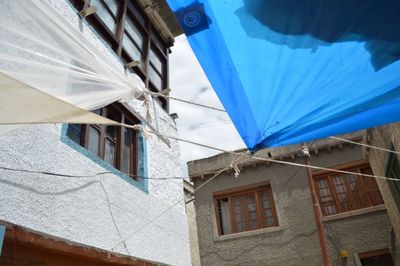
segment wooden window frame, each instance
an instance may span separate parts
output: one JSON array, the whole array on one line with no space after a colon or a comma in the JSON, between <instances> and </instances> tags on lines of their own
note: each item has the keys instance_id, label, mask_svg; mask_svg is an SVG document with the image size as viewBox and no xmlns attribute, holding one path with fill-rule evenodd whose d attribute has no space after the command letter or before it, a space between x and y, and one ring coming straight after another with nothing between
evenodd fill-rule
<instances>
[{"instance_id":1,"label":"wooden window frame","mask_svg":"<svg viewBox=\"0 0 400 266\"><path fill-rule=\"evenodd\" d=\"M123 40L125 28L125 23L126 17L130 18L138 29L143 35L143 47L141 47L140 52L142 53L141 64L131 70L142 78L147 88L155 92L159 92L162 90L169 88L169 76L168 78L169 69L168 65L169 59L169 47L173 44L167 43L163 40L158 32L139 5L134 0L118 0L120 3L120 7L116 19L116 32L112 33L101 19L101 18L97 13L87 16L87 20L107 43L111 46L111 49L126 63L130 62L134 60L124 48L123 45ZM164 66L161 78L162 86L160 89L150 81L149 74L150 62L149 57L151 47L154 48ZM78 11L79 11L90 6L91 0L69 0ZM169 101L163 97L157 97L163 107L168 113L169 109ZM134 42L136 47L138 45Z\"/></svg>"},{"instance_id":2,"label":"wooden window frame","mask_svg":"<svg viewBox=\"0 0 400 266\"><path fill-rule=\"evenodd\" d=\"M130 157L129 167L130 171L127 173L122 171L123 155L123 150L125 141L125 137L123 128L118 126L114 126L116 131L115 145L114 152L114 162L113 166L117 169L126 174L136 181L140 178L137 176L138 170L138 166L137 159L138 153L137 132L131 129L132 139L130 147ZM96 130L100 131L99 146L99 154L94 154L94 155L107 162L105 159L105 141L108 137L106 133L106 125L94 125L82 124L81 127L80 145L88 150L89 138L89 131L90 127L94 127ZM119 116L118 118L119 122L123 123L134 124L138 124L139 120L133 115L124 107L118 103L114 103L100 109L100 116L107 116L110 109Z\"/></svg>"},{"instance_id":3,"label":"wooden window frame","mask_svg":"<svg viewBox=\"0 0 400 266\"><path fill-rule=\"evenodd\" d=\"M366 252L359 253L358 255L360 259L364 259L379 256L390 255L390 252L388 248L386 248L384 249L378 250Z\"/></svg>"},{"instance_id":4,"label":"wooden window frame","mask_svg":"<svg viewBox=\"0 0 400 266\"><path fill-rule=\"evenodd\" d=\"M217 226L218 234L219 236L251 231L272 227L279 226L278 218L274 199L271 186L270 184L262 183L254 185L246 186L238 188L230 189L213 193L215 211ZM225 198L228 198L230 219L232 231L231 233L224 233L222 229L222 222L219 207L218 201ZM242 216L244 221L245 226L244 230L240 231L237 230L234 212L233 208L232 199L239 196L243 197L241 200L241 207L244 211ZM248 210L247 206L244 201L245 197L249 195L254 195L258 225L258 228L251 228L250 223L248 217ZM263 212L262 203L260 195L263 192L268 192L269 201L271 205L271 210L273 221L273 225L267 225L264 220Z\"/></svg>"},{"instance_id":5,"label":"wooden window frame","mask_svg":"<svg viewBox=\"0 0 400 266\"><path fill-rule=\"evenodd\" d=\"M351 190L350 187L349 175L335 172L324 172L313 176L313 183L317 196L322 214L326 216L334 215L375 206L382 205L384 203L375 179L368 177L362 177L358 175L355 176L358 183L357 187L361 188L360 193L360 200L356 200L354 197L355 190ZM329 190L336 212L332 213L327 213L323 205L328 201L324 201L318 184L318 181L323 179L327 180ZM365 162L356 164L352 163L334 168L338 169L362 174L362 170L368 169L372 171L369 163ZM346 190L345 192L349 206L349 208L343 208L338 195L343 194L338 192L334 180L336 176L342 176L343 184ZM373 189L369 188L366 178L369 178L373 185ZM360 207L357 202L358 202L366 207ZM376 198L377 194L379 198Z\"/></svg>"}]
</instances>

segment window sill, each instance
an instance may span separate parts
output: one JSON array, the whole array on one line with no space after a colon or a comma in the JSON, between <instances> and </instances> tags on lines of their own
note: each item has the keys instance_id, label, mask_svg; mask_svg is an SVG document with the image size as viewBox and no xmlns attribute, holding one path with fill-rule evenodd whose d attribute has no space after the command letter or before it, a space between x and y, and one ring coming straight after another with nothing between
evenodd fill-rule
<instances>
[{"instance_id":1,"label":"window sill","mask_svg":"<svg viewBox=\"0 0 400 266\"><path fill-rule=\"evenodd\" d=\"M322 220L324 222L352 217L355 216L369 213L374 212L386 210L386 208L384 204L380 205L365 208L347 212L323 217Z\"/></svg>"},{"instance_id":2,"label":"window sill","mask_svg":"<svg viewBox=\"0 0 400 266\"><path fill-rule=\"evenodd\" d=\"M276 232L283 231L285 228L281 226L275 226L273 227L265 228L248 231L237 233L225 235L218 236L214 236L214 241L221 241L239 238L244 237L254 236L257 235L271 233Z\"/></svg>"}]
</instances>

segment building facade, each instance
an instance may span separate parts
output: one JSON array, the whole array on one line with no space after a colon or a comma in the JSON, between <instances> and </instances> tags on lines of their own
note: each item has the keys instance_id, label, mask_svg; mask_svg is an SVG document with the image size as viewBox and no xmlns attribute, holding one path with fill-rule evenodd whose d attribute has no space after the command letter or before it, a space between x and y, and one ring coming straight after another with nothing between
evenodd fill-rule
<instances>
[{"instance_id":1,"label":"building facade","mask_svg":"<svg viewBox=\"0 0 400 266\"><path fill-rule=\"evenodd\" d=\"M102 265L106 263L117 265L151 265L155 264L190 265L189 243L181 180L164 178L182 176L178 142L160 137L144 135L137 131L121 127L97 125L65 124L48 124L21 127L0 136L1 157L0 184L0 223L5 230L0 265L47 265ZM131 77L131 82L136 82L154 92L164 92L168 87L168 56L174 39L181 31L165 1L159 0L46 0L37 3L64 20L79 38L91 44L103 57L107 57L122 74ZM92 111L97 114L125 124L141 124L152 130L169 135L177 135L175 121L168 113L168 101L161 97L154 97L149 108L141 100L134 98L126 102L116 102ZM0 12L6 12L9 2L0 3ZM69 81L65 78L59 85L64 86ZM155 218L167 209L165 215Z\"/></svg>"},{"instance_id":2,"label":"building facade","mask_svg":"<svg viewBox=\"0 0 400 266\"><path fill-rule=\"evenodd\" d=\"M195 205L200 257L202 265L322 265L322 259L306 168L245 158L241 159L230 154L220 154L213 157L189 162L189 174L194 185ZM329 256L332 265L393 265L391 251L391 226L384 203L374 178L316 170L312 170L313 182L321 210L325 238L328 244ZM365 151L358 145L352 145L328 139L307 143L311 154L311 165L367 174L372 174L370 165L365 156ZM261 150L254 156L304 164L300 144L286 147ZM199 187L210 179L212 173L226 168L231 166L221 174L204 186ZM362 132L344 136L355 141L360 141L364 138ZM240 172L239 176L235 178L235 165Z\"/></svg>"},{"instance_id":3,"label":"building facade","mask_svg":"<svg viewBox=\"0 0 400 266\"><path fill-rule=\"evenodd\" d=\"M388 215L392 224L392 239L391 250L392 254L395 254L397 264L400 265L400 165L398 154L371 148L368 151L367 155L371 163L371 166L374 174L388 177L398 179L399 181L381 179L377 180L379 187L387 209ZM396 123L375 128L368 130L368 144L396 152L400 151L400 124Z\"/></svg>"}]
</instances>

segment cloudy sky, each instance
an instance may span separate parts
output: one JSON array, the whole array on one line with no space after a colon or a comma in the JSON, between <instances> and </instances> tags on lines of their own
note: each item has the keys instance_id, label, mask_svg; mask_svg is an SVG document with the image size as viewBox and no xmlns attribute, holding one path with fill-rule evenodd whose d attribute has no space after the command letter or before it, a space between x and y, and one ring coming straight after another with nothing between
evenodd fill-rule
<instances>
[{"instance_id":1,"label":"cloudy sky","mask_svg":"<svg viewBox=\"0 0 400 266\"><path fill-rule=\"evenodd\" d=\"M171 113L177 113L180 117L176 120L179 133L181 138L221 148L231 150L245 147L237 132L226 113L207 109L171 100ZM184 35L180 35L175 42L170 59L170 86L172 90L171 96L219 108L223 108L192 51ZM188 161L194 160L211 156L219 152L190 144L181 143L181 148L182 158L184 165Z\"/></svg>"}]
</instances>

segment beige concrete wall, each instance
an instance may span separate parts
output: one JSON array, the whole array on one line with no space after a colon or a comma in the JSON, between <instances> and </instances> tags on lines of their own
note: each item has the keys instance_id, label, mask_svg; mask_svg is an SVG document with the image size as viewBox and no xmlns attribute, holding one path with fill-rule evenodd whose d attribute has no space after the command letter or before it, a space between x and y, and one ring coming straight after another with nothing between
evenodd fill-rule
<instances>
[{"instance_id":1,"label":"beige concrete wall","mask_svg":"<svg viewBox=\"0 0 400 266\"><path fill-rule=\"evenodd\" d=\"M188 221L189 231L190 252L191 258L191 262L192 266L201 266L200 259L199 251L198 236L196 222L196 211L194 205L194 201L192 201L186 204L186 212Z\"/></svg>"},{"instance_id":2,"label":"beige concrete wall","mask_svg":"<svg viewBox=\"0 0 400 266\"><path fill-rule=\"evenodd\" d=\"M243 169L239 178L235 178L233 173L221 175L196 192L195 208L196 208L200 255L202 265L322 265L321 255L305 168L274 164L268 165L264 164ZM213 199L213 192L253 184L265 181L271 185L276 206L280 226L271 228L258 230L225 236L217 236L216 222ZM338 261L340 265L355 265L352 255L359 252L387 248L390 244L390 224L387 217L386 210L381 210L338 219L327 222L329 229L338 238L329 241L329 246L331 258L334 266ZM311 164L328 167L363 159L363 153L361 148L357 146L344 146L343 150L334 147L331 152L319 151L318 155L312 155ZM189 174L193 165L197 174L200 168L204 171L214 168L214 158L217 158L219 165L230 165L231 157L218 156L194 162L189 164ZM347 250L351 255L346 259L339 258L337 247ZM199 187L206 179L194 178L195 187ZM304 158L298 158L293 161L300 163L304 162Z\"/></svg>"},{"instance_id":3,"label":"beige concrete wall","mask_svg":"<svg viewBox=\"0 0 400 266\"><path fill-rule=\"evenodd\" d=\"M379 178L377 181L388 212L389 217L393 227L394 233L392 249L396 261L396 265L400 265L400 211L397 206L387 181ZM395 123L393 124L387 125L369 130L370 141L371 145L384 148L390 149L392 142L396 151L400 151L400 123ZM386 172L386 167L390 153L374 149L370 149L367 155L368 155L372 169L375 175L385 176Z\"/></svg>"}]
</instances>

